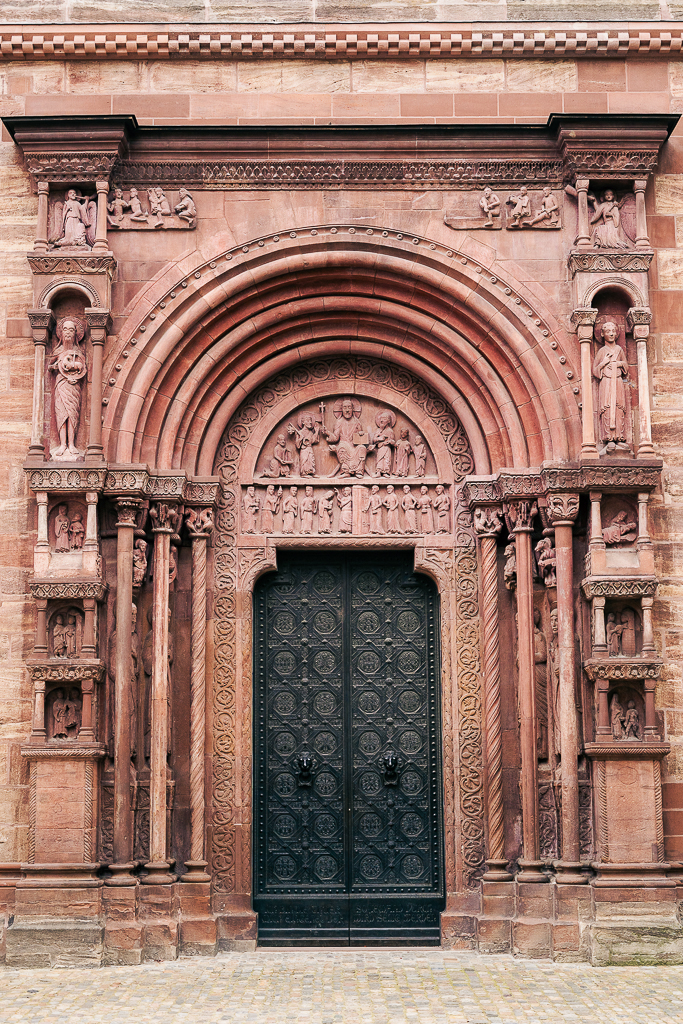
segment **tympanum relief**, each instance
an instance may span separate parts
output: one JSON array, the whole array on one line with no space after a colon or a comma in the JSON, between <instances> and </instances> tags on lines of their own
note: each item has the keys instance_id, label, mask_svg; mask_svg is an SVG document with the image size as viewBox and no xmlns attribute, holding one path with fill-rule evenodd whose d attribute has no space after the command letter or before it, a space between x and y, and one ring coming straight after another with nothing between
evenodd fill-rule
<instances>
[{"instance_id":1,"label":"tympanum relief","mask_svg":"<svg viewBox=\"0 0 683 1024\"><path fill-rule=\"evenodd\" d=\"M434 458L419 431L400 413L382 406L368 398L336 397L303 406L280 423L271 433L258 458L254 482L242 488L241 526L243 534L325 535L434 535L451 533L451 488L438 482Z\"/></svg>"}]
</instances>

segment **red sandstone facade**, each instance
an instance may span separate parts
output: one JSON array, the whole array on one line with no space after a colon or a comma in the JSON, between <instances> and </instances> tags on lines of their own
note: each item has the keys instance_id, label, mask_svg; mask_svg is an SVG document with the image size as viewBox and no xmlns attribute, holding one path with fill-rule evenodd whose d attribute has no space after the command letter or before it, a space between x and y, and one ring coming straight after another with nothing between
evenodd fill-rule
<instances>
[{"instance_id":1,"label":"red sandstone facade","mask_svg":"<svg viewBox=\"0 0 683 1024\"><path fill-rule=\"evenodd\" d=\"M191 59L198 82L235 73L235 92L214 85L183 99L107 91L121 43L93 30L47 44L30 32L32 83L23 82L16 33L3 33L2 51L13 90L25 89L25 106L5 110L6 210L20 193L26 224L4 247L12 252L5 317L10 382L22 377L8 406L5 503L9 537L15 500L27 516L2 558L26 570L7 585L2 610L17 609L7 661L16 675L3 743L8 784L4 823L12 853L1 866L7 964L87 958L96 963L131 963L254 943L260 930L252 899L260 833L254 832L252 778L263 749L254 708L254 587L289 555L406 554L439 591L438 845L443 854L443 945L601 963L628 959L681 961L680 690L680 559L675 558L680 496L680 258L679 29L627 60L620 33L596 35L590 58L573 42L570 61L507 61L521 42L508 27L471 59L481 40L440 28L424 37L401 28L349 41L341 30L310 36L288 33L252 33L227 55L225 32L184 33L128 33L122 74L131 81L133 62L176 55L179 81ZM378 91L297 93L301 116L262 89L239 92L246 71L321 74L331 58L348 60L357 81L376 75ZM94 95L38 96L36 83L63 58L59 46L74 56L67 80L108 61ZM393 74L415 76L418 53L424 76L489 75L493 90L384 91ZM407 762L403 754L382 769L385 787Z\"/></svg>"}]
</instances>

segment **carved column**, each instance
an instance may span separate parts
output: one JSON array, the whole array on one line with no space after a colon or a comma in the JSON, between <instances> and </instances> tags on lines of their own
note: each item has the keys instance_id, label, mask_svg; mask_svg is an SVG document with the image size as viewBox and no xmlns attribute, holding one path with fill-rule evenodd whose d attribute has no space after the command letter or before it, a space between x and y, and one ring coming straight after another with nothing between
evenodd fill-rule
<instances>
[{"instance_id":1,"label":"carved column","mask_svg":"<svg viewBox=\"0 0 683 1024\"><path fill-rule=\"evenodd\" d=\"M562 860L558 862L556 882L567 884L581 884L587 882L587 877L580 872L578 754L578 727L576 711L573 580L573 540L572 529L579 507L578 494L553 494L548 497L548 518L555 531L557 590L559 674L562 810Z\"/></svg>"},{"instance_id":2,"label":"carved column","mask_svg":"<svg viewBox=\"0 0 683 1024\"><path fill-rule=\"evenodd\" d=\"M93 247L93 252L108 252L107 233L107 199L109 188L109 182L106 180L96 180L97 202L97 215L95 241Z\"/></svg>"},{"instance_id":3,"label":"carved column","mask_svg":"<svg viewBox=\"0 0 683 1024\"><path fill-rule=\"evenodd\" d=\"M168 884L175 881L167 857L167 771L168 721L168 654L170 542L178 517L175 504L160 502L149 509L154 534L152 650L150 772L150 861L146 866L150 872L145 879L146 884Z\"/></svg>"},{"instance_id":4,"label":"carved column","mask_svg":"<svg viewBox=\"0 0 683 1024\"><path fill-rule=\"evenodd\" d=\"M90 329L90 335L93 356L91 390L89 440L86 451L85 461L89 463L97 463L103 460L103 449L101 441L102 417L102 386L104 349L109 321L109 310L89 307L85 311L85 316Z\"/></svg>"},{"instance_id":5,"label":"carved column","mask_svg":"<svg viewBox=\"0 0 683 1024\"><path fill-rule=\"evenodd\" d=\"M594 326L599 310L589 307L582 307L573 311L571 317L572 323L575 327L580 342L581 358L582 418L582 441L581 458L598 458L598 451L595 438L595 427L593 405L592 372L592 355L591 350Z\"/></svg>"},{"instance_id":6,"label":"carved column","mask_svg":"<svg viewBox=\"0 0 683 1024\"><path fill-rule=\"evenodd\" d=\"M520 731L523 857L518 861L521 869L516 878L521 882L547 882L549 877L541 871L542 863L539 859L536 731L535 714L535 674L533 620L533 585L531 539L534 518L538 510L535 500L514 500L504 507L508 528L515 536L517 574L516 598L517 602Z\"/></svg>"},{"instance_id":7,"label":"carved column","mask_svg":"<svg viewBox=\"0 0 683 1024\"><path fill-rule=\"evenodd\" d=\"M34 253L39 254L43 254L47 252L48 238L48 215L49 183L45 181L40 181L37 183L38 195L38 209L36 235L34 245Z\"/></svg>"},{"instance_id":8,"label":"carved column","mask_svg":"<svg viewBox=\"0 0 683 1024\"><path fill-rule=\"evenodd\" d=\"M191 668L190 757L191 857L186 863L187 872L181 879L185 882L210 882L210 877L205 870L207 862L204 858L204 836L205 822L204 789L205 785L204 772L206 714L206 559L207 543L213 529L213 513L211 508L189 509L187 523L192 542L192 613Z\"/></svg>"},{"instance_id":9,"label":"carved column","mask_svg":"<svg viewBox=\"0 0 683 1024\"><path fill-rule=\"evenodd\" d=\"M49 333L54 321L53 311L46 309L28 310L28 315L32 330L34 345L34 370L31 441L28 452L29 457L44 459L45 454L43 441L44 431L44 411L45 361L46 349L49 338Z\"/></svg>"},{"instance_id":10,"label":"carved column","mask_svg":"<svg viewBox=\"0 0 683 1024\"><path fill-rule=\"evenodd\" d=\"M588 178L577 178L575 185L577 194L578 212L577 248L583 250L590 248L590 228L587 195L590 183Z\"/></svg>"},{"instance_id":11,"label":"carved column","mask_svg":"<svg viewBox=\"0 0 683 1024\"><path fill-rule=\"evenodd\" d=\"M482 658L484 685L486 772L486 802L488 833L488 849L487 870L483 877L485 881L508 881L513 876L506 870L502 773L502 739L501 716L498 589L497 554L497 536L502 529L501 510L494 507L481 507L474 510L474 524L480 543L482 582L482 615L483 621Z\"/></svg>"},{"instance_id":12,"label":"carved column","mask_svg":"<svg viewBox=\"0 0 683 1024\"><path fill-rule=\"evenodd\" d=\"M649 307L633 307L628 310L627 317L627 323L636 342L637 358L639 431L638 457L650 457L655 455L651 433L651 417L649 383L647 356L647 342L652 315Z\"/></svg>"},{"instance_id":13,"label":"carved column","mask_svg":"<svg viewBox=\"0 0 683 1024\"><path fill-rule=\"evenodd\" d=\"M129 707L130 673L132 654L132 594L134 533L140 502L134 499L120 498L117 502L117 571L114 724L114 756L113 877L107 881L111 885L132 885L136 880L131 876L133 849L133 819L131 795L131 747Z\"/></svg>"},{"instance_id":14,"label":"carved column","mask_svg":"<svg viewBox=\"0 0 683 1024\"><path fill-rule=\"evenodd\" d=\"M636 179L634 182L634 188L636 204L636 236L635 245L637 249L650 249L650 241L648 235L645 199L645 192L647 184L647 179Z\"/></svg>"}]
</instances>

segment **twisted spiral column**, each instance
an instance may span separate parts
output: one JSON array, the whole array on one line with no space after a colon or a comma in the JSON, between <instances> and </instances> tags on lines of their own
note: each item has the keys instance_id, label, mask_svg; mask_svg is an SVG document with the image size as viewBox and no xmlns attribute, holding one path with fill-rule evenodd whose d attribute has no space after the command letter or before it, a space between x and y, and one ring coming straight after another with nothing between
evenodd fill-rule
<instances>
[{"instance_id":1,"label":"twisted spiral column","mask_svg":"<svg viewBox=\"0 0 683 1024\"><path fill-rule=\"evenodd\" d=\"M209 528L203 530L197 516L193 515L189 523L192 542L191 656L190 764L190 800L191 822L190 860L186 861L186 872L183 876L183 882L211 880L205 870L207 863L204 858L205 804L204 798L205 782L204 778L206 691L206 613L207 545Z\"/></svg>"},{"instance_id":2,"label":"twisted spiral column","mask_svg":"<svg viewBox=\"0 0 683 1024\"><path fill-rule=\"evenodd\" d=\"M502 773L502 746L498 598L497 559L497 546L495 534L480 537L482 576L483 635L483 662L485 695L485 723L487 772L488 862L489 869L484 876L485 880L505 880L513 877L504 869L506 864L504 856L504 819Z\"/></svg>"}]
</instances>

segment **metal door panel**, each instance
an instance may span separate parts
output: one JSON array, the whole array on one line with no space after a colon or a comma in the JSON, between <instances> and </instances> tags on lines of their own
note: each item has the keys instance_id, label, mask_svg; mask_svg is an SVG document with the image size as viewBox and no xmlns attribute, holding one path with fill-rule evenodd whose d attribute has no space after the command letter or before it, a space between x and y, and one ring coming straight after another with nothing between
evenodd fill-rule
<instances>
[{"instance_id":1,"label":"metal door panel","mask_svg":"<svg viewBox=\"0 0 683 1024\"><path fill-rule=\"evenodd\" d=\"M443 896L437 667L438 663L436 596L431 582L412 573L406 555L313 557L293 554L280 557L280 572L261 581L255 592L255 765L254 906L259 915L260 943L437 942Z\"/></svg>"}]
</instances>

